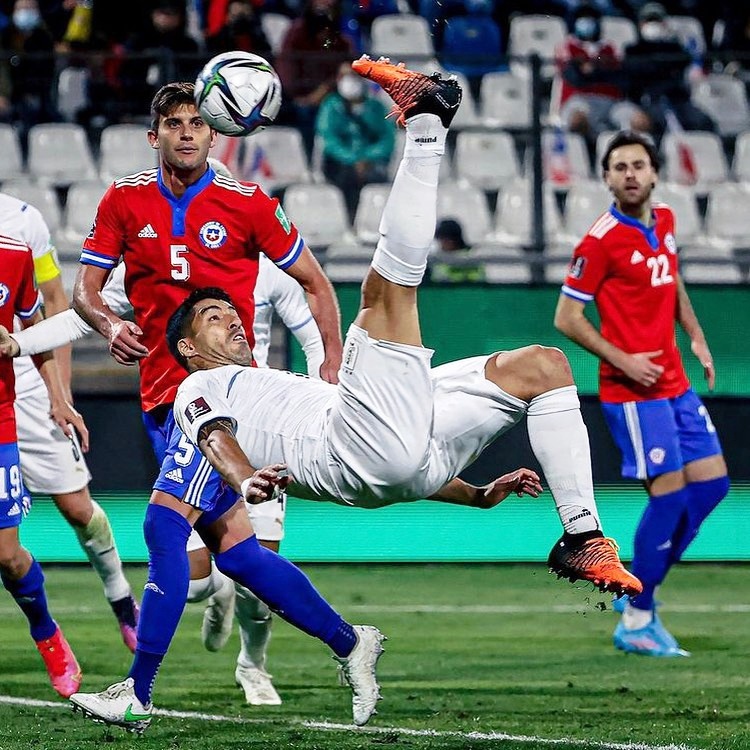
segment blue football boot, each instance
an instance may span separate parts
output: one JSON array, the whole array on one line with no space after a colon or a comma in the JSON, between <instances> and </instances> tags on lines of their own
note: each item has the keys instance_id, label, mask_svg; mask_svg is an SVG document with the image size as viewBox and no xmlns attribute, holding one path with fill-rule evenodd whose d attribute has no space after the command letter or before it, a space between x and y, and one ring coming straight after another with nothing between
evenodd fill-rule
<instances>
[{"instance_id":1,"label":"blue football boot","mask_svg":"<svg viewBox=\"0 0 750 750\"><path fill-rule=\"evenodd\" d=\"M622 596L612 598L612 609L616 612L622 614L630 600L630 598L627 594L623 594Z\"/></svg>"},{"instance_id":2,"label":"blue football boot","mask_svg":"<svg viewBox=\"0 0 750 750\"><path fill-rule=\"evenodd\" d=\"M685 657L690 656L690 652L680 648L676 640L664 627L657 615L653 612L651 622L643 628L630 630L625 628L621 619L614 632L613 641L616 648L625 652L651 656L670 657Z\"/></svg>"}]
</instances>

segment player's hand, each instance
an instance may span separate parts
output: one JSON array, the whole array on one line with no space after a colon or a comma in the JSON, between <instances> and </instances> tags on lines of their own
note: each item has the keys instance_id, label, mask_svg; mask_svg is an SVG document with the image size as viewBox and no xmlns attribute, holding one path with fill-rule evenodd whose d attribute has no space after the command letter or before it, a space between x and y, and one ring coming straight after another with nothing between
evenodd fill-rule
<instances>
[{"instance_id":1,"label":"player's hand","mask_svg":"<svg viewBox=\"0 0 750 750\"><path fill-rule=\"evenodd\" d=\"M0 324L0 356L11 358L18 356L20 348L17 342L10 334L9 330Z\"/></svg>"},{"instance_id":2,"label":"player's hand","mask_svg":"<svg viewBox=\"0 0 750 750\"><path fill-rule=\"evenodd\" d=\"M88 452L89 446L89 432L82 416L68 401L59 401L51 404L50 413L50 417L62 430L70 438L76 431L80 437L80 441L82 452Z\"/></svg>"},{"instance_id":3,"label":"player's hand","mask_svg":"<svg viewBox=\"0 0 750 750\"><path fill-rule=\"evenodd\" d=\"M334 384L338 384L338 374L341 364L341 356L335 357L337 358L326 357L322 363L319 371L320 377L323 381Z\"/></svg>"},{"instance_id":4,"label":"player's hand","mask_svg":"<svg viewBox=\"0 0 750 750\"><path fill-rule=\"evenodd\" d=\"M715 371L712 357L709 348L705 341L699 341L695 340L691 342L691 350L703 367L704 371L704 375L709 390L713 392L715 384Z\"/></svg>"},{"instance_id":5,"label":"player's hand","mask_svg":"<svg viewBox=\"0 0 750 750\"><path fill-rule=\"evenodd\" d=\"M624 361L619 365L620 369L631 379L643 386L650 387L654 385L664 372L664 367L653 362L651 360L664 354L662 349L657 351L643 352L625 355Z\"/></svg>"},{"instance_id":6,"label":"player's hand","mask_svg":"<svg viewBox=\"0 0 750 750\"><path fill-rule=\"evenodd\" d=\"M273 499L276 491L284 491L292 479L286 471L286 464L272 464L258 470L252 475L244 488L244 500L251 504L258 504Z\"/></svg>"},{"instance_id":7,"label":"player's hand","mask_svg":"<svg viewBox=\"0 0 750 750\"><path fill-rule=\"evenodd\" d=\"M513 493L520 497L527 495L537 498L542 492L542 486L539 476L532 470L525 468L521 468L502 476L478 490L474 507L488 509L496 506Z\"/></svg>"},{"instance_id":8,"label":"player's hand","mask_svg":"<svg viewBox=\"0 0 750 750\"><path fill-rule=\"evenodd\" d=\"M138 340L143 336L143 331L133 322L122 320L112 326L109 337L109 352L117 362L130 367L149 354L149 349Z\"/></svg>"}]
</instances>

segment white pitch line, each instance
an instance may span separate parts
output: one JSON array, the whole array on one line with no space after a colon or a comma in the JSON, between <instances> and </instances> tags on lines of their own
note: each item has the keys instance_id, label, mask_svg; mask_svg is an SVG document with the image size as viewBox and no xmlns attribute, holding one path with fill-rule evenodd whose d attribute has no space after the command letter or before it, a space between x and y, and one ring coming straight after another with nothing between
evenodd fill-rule
<instances>
[{"instance_id":1,"label":"white pitch line","mask_svg":"<svg viewBox=\"0 0 750 750\"><path fill-rule=\"evenodd\" d=\"M699 750L683 744L653 745L642 743L612 743L600 741L591 741L572 738L549 738L493 732L464 732L447 730L415 729L403 727L358 727L348 724L277 718L247 718L203 713L156 709L153 714L169 718L240 724L277 724L282 723L286 726L296 726L317 731L367 733L377 735L398 735L416 737L455 738L478 741L513 741L519 743L530 743L553 746L567 744L597 750ZM68 704L57 702L0 695L0 704L25 707L60 709L68 708Z\"/></svg>"}]
</instances>

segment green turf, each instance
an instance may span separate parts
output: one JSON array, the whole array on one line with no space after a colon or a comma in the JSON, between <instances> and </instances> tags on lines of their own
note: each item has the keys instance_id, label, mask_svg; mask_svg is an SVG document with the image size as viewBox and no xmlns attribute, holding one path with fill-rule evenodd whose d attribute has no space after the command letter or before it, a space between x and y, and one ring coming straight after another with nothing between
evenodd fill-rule
<instances>
[{"instance_id":1,"label":"green turf","mask_svg":"<svg viewBox=\"0 0 750 750\"><path fill-rule=\"evenodd\" d=\"M744 750L750 747L748 620L750 616L750 570L745 566L691 565L674 571L664 591L663 619L694 656L680 660L657 660L623 655L612 650L610 639L616 616L598 607L607 597L554 579L540 567L527 565L306 566L316 584L349 620L377 624L389 637L380 672L384 699L371 726L463 733L428 737L305 728L303 721L349 722L349 691L336 685L334 666L325 647L280 622L275 627L269 666L285 705L262 709L246 707L232 679L237 637L220 654L205 653L198 638L202 608L189 606L157 684L156 703L161 708L264 720L250 724L159 717L142 739L105 729L62 710L0 705L0 750L59 748L118 748L199 750L254 748L443 748L496 747L509 750L550 747L567 750L609 743L683 744L703 750ZM124 676L130 662L94 575L86 568L47 568L51 604L83 664L86 689L97 690ZM4 623L0 694L45 700L54 699L21 617L7 598L0 605ZM469 732L577 739L585 744L544 744L528 741L471 740ZM471 612L474 607L532 607L537 612ZM139 589L144 580L144 568L130 568L129 575ZM727 605L749 605L744 612L709 611ZM425 611L442 605L464 611ZM669 604L679 605L684 611L670 611Z\"/></svg>"}]
</instances>

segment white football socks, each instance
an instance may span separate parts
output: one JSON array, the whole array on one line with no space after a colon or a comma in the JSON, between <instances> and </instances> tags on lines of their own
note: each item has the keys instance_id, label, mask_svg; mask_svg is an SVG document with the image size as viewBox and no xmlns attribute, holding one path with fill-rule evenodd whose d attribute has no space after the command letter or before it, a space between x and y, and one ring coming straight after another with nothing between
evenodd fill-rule
<instances>
[{"instance_id":1,"label":"white football socks","mask_svg":"<svg viewBox=\"0 0 750 750\"><path fill-rule=\"evenodd\" d=\"M628 630L639 630L649 625L653 617L653 612L649 609L647 610L639 609L627 603L622 615L622 620L624 627Z\"/></svg>"},{"instance_id":2,"label":"white football socks","mask_svg":"<svg viewBox=\"0 0 750 750\"><path fill-rule=\"evenodd\" d=\"M191 603L195 603L203 601L215 594L222 596L229 592L235 583L218 569L212 561L210 574L206 577L198 579L191 579L189 583L187 601Z\"/></svg>"},{"instance_id":3,"label":"white football socks","mask_svg":"<svg viewBox=\"0 0 750 750\"><path fill-rule=\"evenodd\" d=\"M382 215L379 230L381 236L373 257L372 266L380 275L391 282L405 286L419 286L425 273L428 255L435 231L438 178L447 132L437 115L421 114L408 119L406 125L406 143L403 156Z\"/></svg>"},{"instance_id":4,"label":"white football socks","mask_svg":"<svg viewBox=\"0 0 750 750\"><path fill-rule=\"evenodd\" d=\"M117 550L109 521L105 513L96 501L92 500L93 508L93 514L86 527L74 527L79 542L94 569L102 581L106 598L110 602L118 601L132 594L131 588L123 573L121 561Z\"/></svg>"},{"instance_id":5,"label":"white football socks","mask_svg":"<svg viewBox=\"0 0 750 750\"><path fill-rule=\"evenodd\" d=\"M527 427L532 450L540 463L565 531L572 534L602 529L594 497L588 432L582 418L576 386L566 386L541 394L530 401L527 413Z\"/></svg>"},{"instance_id":6,"label":"white football socks","mask_svg":"<svg viewBox=\"0 0 750 750\"><path fill-rule=\"evenodd\" d=\"M254 667L265 671L267 647L271 637L272 618L270 609L251 592L237 583L236 588L236 596L235 611L239 626L241 648L237 662L240 667Z\"/></svg>"}]
</instances>

